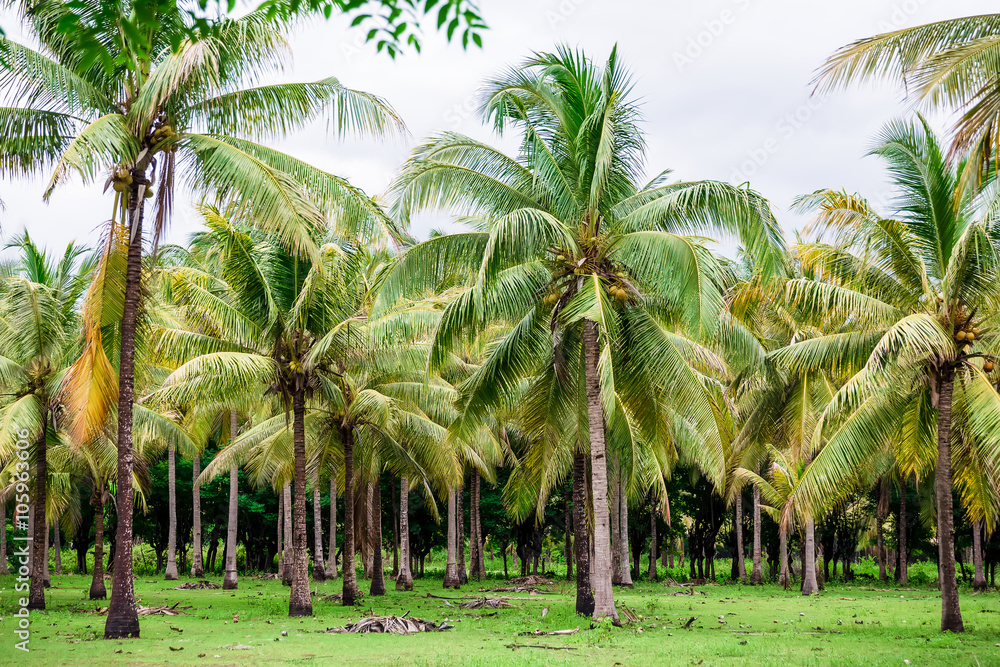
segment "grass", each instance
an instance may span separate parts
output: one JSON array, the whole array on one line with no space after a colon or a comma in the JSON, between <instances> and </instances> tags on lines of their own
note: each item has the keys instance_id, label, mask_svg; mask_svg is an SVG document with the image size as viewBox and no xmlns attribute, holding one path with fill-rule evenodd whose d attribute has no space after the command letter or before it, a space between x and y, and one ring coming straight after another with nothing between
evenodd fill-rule
<instances>
[{"instance_id":1,"label":"grass","mask_svg":"<svg viewBox=\"0 0 1000 667\"><path fill-rule=\"evenodd\" d=\"M62 665L127 663L135 665L170 664L229 664L528 665L569 664L606 665L904 665L989 665L1000 661L1000 621L995 592L961 596L967 632L961 636L939 633L940 595L932 588L880 590L872 586L829 585L820 595L807 599L773 585L754 587L736 585L695 587L695 595L675 595L688 590L644 581L630 590L616 590L616 598L642 617L641 624L618 628L574 615L573 586L557 580L556 595L532 596L513 594L517 608L498 610L493 617L480 610L465 611L425 595L474 596L480 584L471 583L458 592L442 590L440 578L417 580L413 593L390 592L383 598L365 597L355 609L324 601L320 596L341 591L341 580L314 585L314 618L287 618L288 589L276 581L241 577L238 591L171 589L178 583L146 576L135 581L139 604L192 606L187 617L142 616L140 640L103 641L104 617L94 611L105 604L88 601L89 576L55 576L47 595L48 611L31 613L31 653L22 655L13 651L16 602L13 577L0 577L0 654L4 663ZM434 620L451 619L454 630L410 636L326 634L325 629L354 621L368 609ZM578 628L582 631L570 636L521 636L534 631ZM688 631L680 628L690 617L697 617ZM570 650L548 650L537 646L564 647Z\"/></svg>"}]
</instances>

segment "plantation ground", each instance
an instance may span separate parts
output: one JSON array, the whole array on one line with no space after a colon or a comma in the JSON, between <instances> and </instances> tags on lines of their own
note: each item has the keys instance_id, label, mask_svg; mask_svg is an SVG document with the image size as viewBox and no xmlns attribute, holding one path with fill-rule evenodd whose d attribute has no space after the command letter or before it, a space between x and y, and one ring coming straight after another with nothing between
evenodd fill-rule
<instances>
[{"instance_id":1,"label":"plantation ground","mask_svg":"<svg viewBox=\"0 0 1000 667\"><path fill-rule=\"evenodd\" d=\"M695 587L693 596L686 589L644 582L615 596L642 618L640 624L618 628L580 618L573 613L573 588L557 579L555 595L509 594L518 608L496 610L460 610L426 594L474 598L478 582L458 592L442 590L439 578L418 580L412 593L391 592L384 598L365 597L355 609L322 600L321 596L341 591L341 580L313 586L315 618L287 618L288 589L276 581L241 577L238 591L171 589L180 583L140 576L135 585L140 604L191 606L191 616L141 618L141 640L103 641L104 617L93 612L100 604L85 599L90 577L70 575L53 578L46 612L32 612L31 653L23 655L13 649L16 601L13 577L0 577L0 663L29 665L182 664L229 664L528 665L569 664L614 665L906 665L1000 665L1000 610L996 592L961 596L967 631L964 636L943 635L937 631L941 599L934 588L879 590L869 586L831 585L817 597L805 598L772 585L761 587L722 585ZM410 636L325 634L325 629L353 622L369 609L438 621L448 618L456 627L451 631ZM521 634L579 627L582 631L571 636L526 637ZM697 617L688 631L681 628L690 617ZM484 587L503 585L491 579Z\"/></svg>"}]
</instances>

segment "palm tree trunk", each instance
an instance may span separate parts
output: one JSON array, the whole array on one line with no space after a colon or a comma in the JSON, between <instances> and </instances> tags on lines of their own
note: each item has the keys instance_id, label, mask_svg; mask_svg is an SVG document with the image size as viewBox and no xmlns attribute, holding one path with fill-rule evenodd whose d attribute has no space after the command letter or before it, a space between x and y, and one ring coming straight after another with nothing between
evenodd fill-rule
<instances>
[{"instance_id":1,"label":"palm tree trunk","mask_svg":"<svg viewBox=\"0 0 1000 667\"><path fill-rule=\"evenodd\" d=\"M620 543L621 547L622 577L621 585L625 586L633 586L630 563L631 562L630 553L629 537L628 502L626 489L622 488L620 493L621 507L621 516L619 526L621 532Z\"/></svg>"},{"instance_id":2,"label":"palm tree trunk","mask_svg":"<svg viewBox=\"0 0 1000 667\"><path fill-rule=\"evenodd\" d=\"M282 489L283 497L282 503L284 524L283 560L282 579L283 585L291 585L293 576L294 552L294 543L292 523L292 499L291 484L287 481Z\"/></svg>"},{"instance_id":3,"label":"palm tree trunk","mask_svg":"<svg viewBox=\"0 0 1000 667\"><path fill-rule=\"evenodd\" d=\"M567 490L564 507L564 533L565 537L564 544L564 559L566 563L567 570L566 579L568 582L573 580L573 530L574 530L572 518L573 514L572 505L573 486L572 483L572 471L567 484Z\"/></svg>"},{"instance_id":4,"label":"palm tree trunk","mask_svg":"<svg viewBox=\"0 0 1000 667\"><path fill-rule=\"evenodd\" d=\"M809 516L806 518L805 543L803 549L803 578L802 595L811 595L818 592L818 584L816 575L815 556L815 529L813 517Z\"/></svg>"},{"instance_id":5,"label":"palm tree trunk","mask_svg":"<svg viewBox=\"0 0 1000 667\"><path fill-rule=\"evenodd\" d=\"M877 552L879 567L879 581L884 583L887 579L886 566L886 554L883 525L885 520L885 512L887 508L888 498L888 480L884 477L880 483L880 487L879 500L877 504L876 511Z\"/></svg>"},{"instance_id":6,"label":"palm tree trunk","mask_svg":"<svg viewBox=\"0 0 1000 667\"><path fill-rule=\"evenodd\" d=\"M284 573L284 525L285 521L284 504L284 487L277 494L278 498L277 509L277 544L278 572L282 577ZM214 569L214 555L212 558L212 565Z\"/></svg>"},{"instance_id":7,"label":"palm tree trunk","mask_svg":"<svg viewBox=\"0 0 1000 667\"><path fill-rule=\"evenodd\" d=\"M457 531L456 522L456 494L454 489L448 489L447 522L447 551L446 570L443 585L446 588L460 588L460 583L458 575L456 535Z\"/></svg>"},{"instance_id":8,"label":"palm tree trunk","mask_svg":"<svg viewBox=\"0 0 1000 667\"><path fill-rule=\"evenodd\" d=\"M984 572L982 547L981 543L982 533L982 521L978 520L973 523L972 529L973 531L973 553L974 575L972 586L976 590L981 590L985 589L987 585Z\"/></svg>"},{"instance_id":9,"label":"palm tree trunk","mask_svg":"<svg viewBox=\"0 0 1000 667\"><path fill-rule=\"evenodd\" d=\"M229 590L236 589L238 585L237 560L236 552L237 548L238 506L238 469L234 462L230 467L230 479L227 534L225 571L223 585L223 589ZM235 411L231 411L231 438L234 440L237 428Z\"/></svg>"},{"instance_id":10,"label":"palm tree trunk","mask_svg":"<svg viewBox=\"0 0 1000 667\"><path fill-rule=\"evenodd\" d=\"M408 510L409 480L405 476L400 479L400 564L396 582L396 591L413 591L413 581L411 567Z\"/></svg>"},{"instance_id":11,"label":"palm tree trunk","mask_svg":"<svg viewBox=\"0 0 1000 667\"><path fill-rule=\"evenodd\" d=\"M343 585L342 602L344 606L349 606L354 604L358 594L355 557L354 505L355 495L354 472L354 456L353 429L349 426L342 426L341 435L344 451L345 491L344 490L345 522L342 568L343 574Z\"/></svg>"},{"instance_id":12,"label":"palm tree trunk","mask_svg":"<svg viewBox=\"0 0 1000 667\"><path fill-rule=\"evenodd\" d=\"M62 573L61 552L62 548L61 544L60 527L58 520L53 526L53 544L55 564L55 575L61 575ZM980 563L980 570L981 568L981 561Z\"/></svg>"},{"instance_id":13,"label":"palm tree trunk","mask_svg":"<svg viewBox=\"0 0 1000 667\"><path fill-rule=\"evenodd\" d=\"M318 582L323 582L326 578L326 570L323 551L322 519L321 496L319 486L319 475L317 471L314 479L313 492L314 545L314 550L313 579Z\"/></svg>"},{"instance_id":14,"label":"palm tree trunk","mask_svg":"<svg viewBox=\"0 0 1000 667\"><path fill-rule=\"evenodd\" d=\"M372 576L372 582L370 588L370 596L384 596L386 592L384 576L382 526L381 495L381 488L380 477L376 477L372 484L372 505L370 511L373 559Z\"/></svg>"},{"instance_id":15,"label":"palm tree trunk","mask_svg":"<svg viewBox=\"0 0 1000 667\"><path fill-rule=\"evenodd\" d=\"M459 583L463 585L468 583L468 572L466 566L465 554L464 513L464 489L460 486L456 491L456 503L457 507L456 522L456 555Z\"/></svg>"},{"instance_id":16,"label":"palm tree trunk","mask_svg":"<svg viewBox=\"0 0 1000 667\"><path fill-rule=\"evenodd\" d=\"M594 589L594 609L593 614L595 618L610 616L617 621L618 615L615 607L611 578L612 574L608 495L608 470L606 452L604 414L601 396L598 366L599 355L597 326L594 322L587 320L584 324L584 364L590 443L591 475L591 488L594 522L594 563L590 573L591 583Z\"/></svg>"},{"instance_id":17,"label":"palm tree trunk","mask_svg":"<svg viewBox=\"0 0 1000 667\"><path fill-rule=\"evenodd\" d=\"M373 501L373 487L371 482L364 482L364 493L361 507L356 509L361 513L363 524L361 546L363 565L363 576L367 579L371 578L373 569L372 532L373 531L371 510Z\"/></svg>"},{"instance_id":18,"label":"palm tree trunk","mask_svg":"<svg viewBox=\"0 0 1000 667\"><path fill-rule=\"evenodd\" d=\"M578 450L574 453L573 476L573 518L577 592L576 597L576 613L591 616L594 612L595 601L591 586L590 569L590 541L588 536L586 474L586 457L582 451Z\"/></svg>"},{"instance_id":19,"label":"palm tree trunk","mask_svg":"<svg viewBox=\"0 0 1000 667\"><path fill-rule=\"evenodd\" d=\"M611 549L612 585L622 585L622 568L623 570L621 539L621 488L617 474L611 476L610 482L611 508L610 524L611 528ZM625 561L627 563L627 554Z\"/></svg>"},{"instance_id":20,"label":"palm tree trunk","mask_svg":"<svg viewBox=\"0 0 1000 667\"><path fill-rule=\"evenodd\" d=\"M898 551L899 565L897 568L897 579L900 586L905 586L908 582L907 526L906 497L906 480L904 479L901 484L901 490L899 514L898 539Z\"/></svg>"},{"instance_id":21,"label":"palm tree trunk","mask_svg":"<svg viewBox=\"0 0 1000 667\"><path fill-rule=\"evenodd\" d=\"M168 536L167 562L165 572L165 580L171 581L178 579L176 555L177 506L176 499L176 453L175 446L172 442L168 444Z\"/></svg>"},{"instance_id":22,"label":"palm tree trunk","mask_svg":"<svg viewBox=\"0 0 1000 667\"><path fill-rule=\"evenodd\" d=\"M6 512L6 503L0 500L0 575L6 575L10 573L7 557L7 535Z\"/></svg>"},{"instance_id":23,"label":"palm tree trunk","mask_svg":"<svg viewBox=\"0 0 1000 667\"><path fill-rule=\"evenodd\" d=\"M45 519L46 514L47 480L47 442L48 410L43 407L42 412L41 429L37 439L36 448L35 491L33 502L32 557L28 602L27 609L42 610L46 608L44 591L45 583L45 572L48 556L46 549L47 528Z\"/></svg>"},{"instance_id":24,"label":"palm tree trunk","mask_svg":"<svg viewBox=\"0 0 1000 667\"><path fill-rule=\"evenodd\" d=\"M760 499L760 489L754 485L753 494L753 562L750 580L750 585L757 585L763 583L763 578L761 568L761 522Z\"/></svg>"},{"instance_id":25,"label":"palm tree trunk","mask_svg":"<svg viewBox=\"0 0 1000 667\"><path fill-rule=\"evenodd\" d=\"M743 541L743 532L742 493L737 493L735 501L735 524L734 528L736 535L736 544L737 576L741 582L746 582L745 559L745 555Z\"/></svg>"},{"instance_id":26,"label":"palm tree trunk","mask_svg":"<svg viewBox=\"0 0 1000 667\"><path fill-rule=\"evenodd\" d=\"M95 482L92 499L95 509L94 563L91 586L89 592L89 600L106 599L107 595L104 579L103 551L104 533L104 484Z\"/></svg>"},{"instance_id":27,"label":"palm tree trunk","mask_svg":"<svg viewBox=\"0 0 1000 667\"><path fill-rule=\"evenodd\" d=\"M655 499L652 499L650 509L651 518L650 521L650 542L649 565L648 576L650 581L657 581L658 540L656 514Z\"/></svg>"},{"instance_id":28,"label":"palm tree trunk","mask_svg":"<svg viewBox=\"0 0 1000 667\"><path fill-rule=\"evenodd\" d=\"M120 332L118 415L116 446L118 455L116 503L116 524L112 593L105 626L105 639L139 638L140 632L133 581L133 518L134 496L132 480L134 458L133 437L134 366L135 358L135 335L141 295L144 192L148 182L145 176L146 163L132 169L133 182L129 191L129 235L122 320Z\"/></svg>"},{"instance_id":29,"label":"palm tree trunk","mask_svg":"<svg viewBox=\"0 0 1000 667\"><path fill-rule=\"evenodd\" d=\"M305 416L305 387L297 387L293 396L294 485L293 562L289 613L290 617L312 615L312 603L308 580L308 562L306 517L306 461L304 420Z\"/></svg>"},{"instance_id":30,"label":"palm tree trunk","mask_svg":"<svg viewBox=\"0 0 1000 667\"><path fill-rule=\"evenodd\" d=\"M43 560L44 571L43 569L43 577L44 587L47 588L51 587L51 581L49 568L50 558L50 534L49 525L46 520L45 527L44 551L45 557Z\"/></svg>"},{"instance_id":31,"label":"palm tree trunk","mask_svg":"<svg viewBox=\"0 0 1000 667\"><path fill-rule=\"evenodd\" d=\"M399 502L397 495L398 488L393 476L390 472L389 479L390 499L392 511L393 541L393 567L391 572L391 576L394 581L398 577L399 569Z\"/></svg>"},{"instance_id":32,"label":"palm tree trunk","mask_svg":"<svg viewBox=\"0 0 1000 667\"><path fill-rule=\"evenodd\" d=\"M778 583L787 590L790 584L789 567L787 529L783 526L779 526L779 572Z\"/></svg>"},{"instance_id":33,"label":"palm tree trunk","mask_svg":"<svg viewBox=\"0 0 1000 667\"><path fill-rule=\"evenodd\" d=\"M479 524L479 492L480 478L478 470L473 466L470 473L470 532L469 536L470 556L470 575L478 580L482 579L483 557L481 539L480 541L481 531Z\"/></svg>"},{"instance_id":34,"label":"palm tree trunk","mask_svg":"<svg viewBox=\"0 0 1000 667\"><path fill-rule=\"evenodd\" d=\"M337 512L336 508L337 504L337 472L335 467L331 467L330 490L329 544L326 575L327 579L335 579L338 575L337 571L336 540Z\"/></svg>"},{"instance_id":35,"label":"palm tree trunk","mask_svg":"<svg viewBox=\"0 0 1000 667\"><path fill-rule=\"evenodd\" d=\"M942 608L941 631L964 632L964 625L960 610L955 565L953 513L953 481L950 445L951 435L952 402L954 371L946 370L939 379L937 442L938 448L935 475L935 493L937 506L939 563L941 571L940 586L942 597Z\"/></svg>"},{"instance_id":36,"label":"palm tree trunk","mask_svg":"<svg viewBox=\"0 0 1000 667\"><path fill-rule=\"evenodd\" d=\"M197 479L200 475L200 456L196 455L193 460L192 476L193 488L193 522L192 526L193 542L191 577L204 577L204 572L203 552L202 541L201 510L200 486Z\"/></svg>"}]
</instances>

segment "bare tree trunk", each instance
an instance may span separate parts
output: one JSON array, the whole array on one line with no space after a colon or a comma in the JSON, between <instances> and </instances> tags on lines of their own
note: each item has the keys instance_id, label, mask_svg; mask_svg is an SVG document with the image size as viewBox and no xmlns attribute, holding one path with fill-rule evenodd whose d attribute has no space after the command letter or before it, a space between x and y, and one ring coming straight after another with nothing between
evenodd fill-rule
<instances>
[{"instance_id":1,"label":"bare tree trunk","mask_svg":"<svg viewBox=\"0 0 1000 667\"><path fill-rule=\"evenodd\" d=\"M342 554L343 587L342 602L344 606L349 606L354 604L358 596L355 556L355 504L356 486L354 482L354 448L353 427L344 425L340 428L344 452L345 492L344 490L345 523L344 538Z\"/></svg>"},{"instance_id":2,"label":"bare tree trunk","mask_svg":"<svg viewBox=\"0 0 1000 667\"><path fill-rule=\"evenodd\" d=\"M369 580L372 576L373 565L372 536L372 517L371 512L373 500L373 488L371 482L364 482L363 491L361 498L362 506L358 508L363 522L363 528L361 531L361 549L363 565L363 577Z\"/></svg>"},{"instance_id":3,"label":"bare tree trunk","mask_svg":"<svg viewBox=\"0 0 1000 667\"><path fill-rule=\"evenodd\" d=\"M610 523L611 529L611 547L612 585L622 585L622 568L623 570L621 539L621 490L618 475L616 474L610 477L609 481L610 485L611 507ZM625 560L627 564L627 553Z\"/></svg>"},{"instance_id":4,"label":"bare tree trunk","mask_svg":"<svg viewBox=\"0 0 1000 667\"><path fill-rule=\"evenodd\" d=\"M177 506L176 499L176 455L175 446L171 441L168 445L168 503L169 509L167 562L165 572L165 580L171 581L178 579L176 555Z\"/></svg>"},{"instance_id":5,"label":"bare tree trunk","mask_svg":"<svg viewBox=\"0 0 1000 667\"><path fill-rule=\"evenodd\" d=\"M902 586L907 585L908 581L907 527L906 496L906 480L904 479L901 484L901 492L899 514L898 539L898 549L899 565L897 569L897 577L898 583Z\"/></svg>"},{"instance_id":6,"label":"bare tree trunk","mask_svg":"<svg viewBox=\"0 0 1000 667\"><path fill-rule=\"evenodd\" d=\"M590 578L590 541L588 535L586 473L586 457L582 451L578 450L574 453L573 478L573 520L575 548L577 593L576 598L576 613L588 616L593 615L595 603Z\"/></svg>"},{"instance_id":7,"label":"bare tree trunk","mask_svg":"<svg viewBox=\"0 0 1000 667\"><path fill-rule=\"evenodd\" d=\"M743 541L742 493L737 493L735 500L735 522L734 529L736 533L736 543L737 547L735 556L737 561L737 574L740 581L746 582L745 559L745 555Z\"/></svg>"},{"instance_id":8,"label":"bare tree trunk","mask_svg":"<svg viewBox=\"0 0 1000 667\"><path fill-rule=\"evenodd\" d=\"M89 592L89 599L94 600L107 598L104 577L103 551L104 533L104 484L95 481L95 486L92 499L95 509L95 552L91 586Z\"/></svg>"},{"instance_id":9,"label":"bare tree trunk","mask_svg":"<svg viewBox=\"0 0 1000 667\"><path fill-rule=\"evenodd\" d=\"M277 546L278 568L279 575L284 575L284 525L285 521L284 502L284 488L278 493L277 514ZM212 567L214 567L214 555L212 558Z\"/></svg>"},{"instance_id":10,"label":"bare tree trunk","mask_svg":"<svg viewBox=\"0 0 1000 667\"><path fill-rule=\"evenodd\" d=\"M400 554L399 517L399 500L397 496L397 487L393 475L390 474L389 479L390 496L392 511L393 539L393 567L391 575L394 581L398 577L400 564Z\"/></svg>"},{"instance_id":11,"label":"bare tree trunk","mask_svg":"<svg viewBox=\"0 0 1000 667\"><path fill-rule=\"evenodd\" d=\"M51 580L49 568L50 566L50 535L49 526L46 520L45 531L44 551L45 557L43 560L44 572L44 587L48 588L51 587Z\"/></svg>"},{"instance_id":12,"label":"bare tree trunk","mask_svg":"<svg viewBox=\"0 0 1000 667\"><path fill-rule=\"evenodd\" d=\"M400 566L396 581L396 591L413 591L413 582L411 566L408 509L409 481L407 477L402 477L400 481Z\"/></svg>"},{"instance_id":13,"label":"bare tree trunk","mask_svg":"<svg viewBox=\"0 0 1000 667\"><path fill-rule=\"evenodd\" d=\"M620 543L622 551L621 556L622 568L622 585L632 587L633 583L630 564L631 563L629 537L628 503L627 490L622 488L620 496L621 502L621 516L619 526L621 532ZM638 566L637 568L637 577L638 575Z\"/></svg>"},{"instance_id":14,"label":"bare tree trunk","mask_svg":"<svg viewBox=\"0 0 1000 667\"><path fill-rule=\"evenodd\" d=\"M479 490L481 482L478 469L473 466L470 473L470 532L469 536L470 556L470 575L478 580L483 579L484 566L482 549L479 507Z\"/></svg>"},{"instance_id":15,"label":"bare tree trunk","mask_svg":"<svg viewBox=\"0 0 1000 667\"><path fill-rule=\"evenodd\" d=\"M750 580L750 585L758 585L763 583L763 578L761 568L761 522L760 499L760 489L754 485L753 492L753 562Z\"/></svg>"},{"instance_id":16,"label":"bare tree trunk","mask_svg":"<svg viewBox=\"0 0 1000 667\"><path fill-rule=\"evenodd\" d=\"M7 538L6 507L6 502L0 501L0 575L6 575L10 573L7 555Z\"/></svg>"},{"instance_id":17,"label":"bare tree trunk","mask_svg":"<svg viewBox=\"0 0 1000 667\"><path fill-rule=\"evenodd\" d=\"M370 592L371 596L384 596L386 592L384 576L383 557L382 522L381 501L381 486L379 476L372 483L372 504L370 510L373 560L372 577Z\"/></svg>"},{"instance_id":18,"label":"bare tree trunk","mask_svg":"<svg viewBox=\"0 0 1000 667\"><path fill-rule=\"evenodd\" d=\"M55 566L55 575L62 575L62 568L61 553L62 549L60 531L60 526L57 520L53 526L53 542ZM981 568L981 561L980 563L980 570Z\"/></svg>"},{"instance_id":19,"label":"bare tree trunk","mask_svg":"<svg viewBox=\"0 0 1000 667\"><path fill-rule=\"evenodd\" d=\"M584 322L584 366L590 439L591 483L594 524L594 559L590 574L594 593L594 618L609 616L618 621L611 579L612 569L608 495L608 470L606 454L605 427L598 364L600 354L597 327L595 323L589 320Z\"/></svg>"},{"instance_id":20,"label":"bare tree trunk","mask_svg":"<svg viewBox=\"0 0 1000 667\"><path fill-rule=\"evenodd\" d=\"M983 555L981 543L982 537L982 520L977 520L972 524L973 538L973 558L974 570L973 587L976 591L985 589L987 585L983 563ZM58 533L58 524L57 526L57 535Z\"/></svg>"},{"instance_id":21,"label":"bare tree trunk","mask_svg":"<svg viewBox=\"0 0 1000 667\"><path fill-rule=\"evenodd\" d=\"M886 566L886 552L884 538L884 530L885 514L888 503L888 480L884 477L880 482L880 489L879 498L876 509L876 522L877 554L879 566L879 581L884 583L887 579Z\"/></svg>"},{"instance_id":22,"label":"bare tree trunk","mask_svg":"<svg viewBox=\"0 0 1000 667\"><path fill-rule=\"evenodd\" d=\"M329 542L329 547L328 552L329 556L326 562L326 579L335 579L338 575L337 568L336 545L337 513L337 472L335 467L331 467L330 490Z\"/></svg>"},{"instance_id":23,"label":"bare tree trunk","mask_svg":"<svg viewBox=\"0 0 1000 667\"><path fill-rule=\"evenodd\" d=\"M937 506L939 562L941 571L940 586L942 597L941 631L964 632L964 625L960 610L955 565L953 513L953 483L951 453L951 434L952 402L954 371L946 368L940 377L939 384L937 439L938 448L937 463L935 470L935 493Z\"/></svg>"},{"instance_id":24,"label":"bare tree trunk","mask_svg":"<svg viewBox=\"0 0 1000 667\"><path fill-rule=\"evenodd\" d=\"M783 526L779 526L779 572L778 583L787 590L790 585L788 549L787 529Z\"/></svg>"},{"instance_id":25,"label":"bare tree trunk","mask_svg":"<svg viewBox=\"0 0 1000 667\"><path fill-rule=\"evenodd\" d=\"M132 480L134 456L133 441L133 421L135 334L141 296L143 224L143 204L145 189L148 184L145 173L147 165L144 161L131 170L133 182L129 191L128 212L128 247L122 320L120 332L119 373L119 388L117 406L117 436L116 441L118 457L117 473L116 510L117 523L115 535L114 566L112 592L105 627L105 639L138 638L140 634L133 579L133 517L134 495Z\"/></svg>"},{"instance_id":26,"label":"bare tree trunk","mask_svg":"<svg viewBox=\"0 0 1000 667\"><path fill-rule=\"evenodd\" d=\"M294 546L294 541L292 519L292 503L291 482L286 482L283 488L284 546L283 567L281 575L282 575L282 584L290 586L292 582L294 560L293 556Z\"/></svg>"},{"instance_id":27,"label":"bare tree trunk","mask_svg":"<svg viewBox=\"0 0 1000 667\"><path fill-rule=\"evenodd\" d=\"M468 583L468 573L466 568L465 551L464 518L464 509L463 488L460 486L456 491L457 496L456 499L457 508L456 523L456 533L457 559L459 583L463 585Z\"/></svg>"},{"instance_id":28,"label":"bare tree trunk","mask_svg":"<svg viewBox=\"0 0 1000 667\"><path fill-rule=\"evenodd\" d=\"M648 575L650 581L657 581L657 565L659 540L657 532L656 509L656 500L652 499L650 510L651 517L650 534L649 570Z\"/></svg>"},{"instance_id":29,"label":"bare tree trunk","mask_svg":"<svg viewBox=\"0 0 1000 667\"><path fill-rule=\"evenodd\" d=\"M573 492L572 477L572 472L567 485L567 492L564 505L564 533L565 537L564 544L564 558L567 568L566 581L572 581L573 577L573 536L574 526L573 522L572 499Z\"/></svg>"},{"instance_id":30,"label":"bare tree trunk","mask_svg":"<svg viewBox=\"0 0 1000 667\"><path fill-rule=\"evenodd\" d=\"M238 498L238 469L234 462L230 467L230 475L227 535L225 569L223 584L223 589L230 590L236 589L238 585L237 558ZM235 411L231 420L235 423Z\"/></svg>"},{"instance_id":31,"label":"bare tree trunk","mask_svg":"<svg viewBox=\"0 0 1000 667\"><path fill-rule=\"evenodd\" d=\"M805 543L803 549L803 578L802 595L811 595L818 592L818 584L816 576L815 557L815 531L814 520L810 515L806 517Z\"/></svg>"},{"instance_id":32,"label":"bare tree trunk","mask_svg":"<svg viewBox=\"0 0 1000 667\"><path fill-rule=\"evenodd\" d=\"M193 527L192 531L193 535L192 568L191 566L191 577L204 577L204 572L203 552L202 541L201 508L200 486L197 479L200 475L200 456L196 455L193 460L192 476L193 488Z\"/></svg>"},{"instance_id":33,"label":"bare tree trunk","mask_svg":"<svg viewBox=\"0 0 1000 667\"><path fill-rule=\"evenodd\" d=\"M297 387L293 396L294 490L293 556L292 579L289 608L289 616L312 616L311 594L308 581L307 520L306 502L307 494L306 481L305 420L305 391L303 387ZM235 562L235 548L233 556Z\"/></svg>"},{"instance_id":34,"label":"bare tree trunk","mask_svg":"<svg viewBox=\"0 0 1000 667\"><path fill-rule=\"evenodd\" d=\"M456 493L454 489L448 489L447 522L447 551L446 570L443 585L446 588L453 588L458 589L460 586L457 563L457 549L456 540L457 536L456 497Z\"/></svg>"},{"instance_id":35,"label":"bare tree trunk","mask_svg":"<svg viewBox=\"0 0 1000 667\"><path fill-rule=\"evenodd\" d=\"M313 495L314 542L314 554L313 579L318 582L323 582L326 578L326 568L324 560L323 547L321 495L319 485L320 480L318 472L314 476Z\"/></svg>"},{"instance_id":36,"label":"bare tree trunk","mask_svg":"<svg viewBox=\"0 0 1000 667\"><path fill-rule=\"evenodd\" d=\"M45 572L48 561L48 554L46 550L47 527L46 522L47 474L47 439L48 412L43 407L40 433L37 435L36 447L35 492L31 509L33 520L31 527L32 543L31 547L32 555L27 609L43 611L46 607L44 590L45 586Z\"/></svg>"}]
</instances>

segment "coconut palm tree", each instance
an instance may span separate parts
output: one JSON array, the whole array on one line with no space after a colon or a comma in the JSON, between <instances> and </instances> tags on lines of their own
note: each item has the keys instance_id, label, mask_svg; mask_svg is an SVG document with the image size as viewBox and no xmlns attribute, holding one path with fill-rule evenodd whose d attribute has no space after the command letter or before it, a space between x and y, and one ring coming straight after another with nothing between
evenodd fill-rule
<instances>
[{"instance_id":1,"label":"coconut palm tree","mask_svg":"<svg viewBox=\"0 0 1000 667\"><path fill-rule=\"evenodd\" d=\"M802 199L801 205L816 211L815 230L831 235L832 243L803 243L798 250L801 263L822 280L793 280L787 287L789 298L832 324L830 333L792 344L776 353L777 359L799 373L826 368L851 377L830 401L818 426L827 442L801 479L799 492L808 506L819 509L831 506L863 476L872 484L884 471L882 452L895 447L936 458L934 473L942 604L941 630L963 631L956 584L952 498L954 489L972 491L962 480L977 461L993 461L1000 421L1000 399L990 379L994 361L995 323L1000 312L1000 280L993 182L978 196L962 176L963 163L946 157L925 120L891 123L883 131L873 152L886 162L896 195L892 217L883 216L860 196L823 190Z\"/></svg>"},{"instance_id":2,"label":"coconut palm tree","mask_svg":"<svg viewBox=\"0 0 1000 667\"><path fill-rule=\"evenodd\" d=\"M0 84L13 106L0 108L1 163L5 173L22 173L53 168L46 196L73 173L114 186L114 217L120 214L127 227L127 246L117 383L110 362L77 369L77 384L88 383L104 389L104 401L80 405L75 431L82 440L108 422L110 405L117 405L119 462L118 485L118 522L115 581L105 632L107 638L139 636L139 628L131 577L132 515L131 474L136 322L139 312L146 199L155 196L152 237L157 241L169 217L176 184L242 201L255 209L254 224L278 234L288 249L307 253L312 230L323 226L324 216L335 208L355 222L379 217L370 200L342 180L253 142L257 138L284 134L326 115L334 132L357 130L380 135L402 126L396 114L379 98L345 88L334 78L311 83L256 86L260 79L281 69L287 55L286 26L274 22L266 10L254 11L238 19L220 18L200 40L189 39L180 7L158 9L158 30L122 30L134 8L128 5L110 21L98 4L79 9L64 0L46 0L41 3L13 2L24 29L41 51L0 37L0 62L4 63ZM62 26L69 20L96 27L115 67L103 68L84 58L79 41L64 39ZM154 175L161 187L153 195ZM92 362L98 351L83 357ZM92 336L88 342L102 347Z\"/></svg>"},{"instance_id":3,"label":"coconut palm tree","mask_svg":"<svg viewBox=\"0 0 1000 667\"><path fill-rule=\"evenodd\" d=\"M752 191L717 182L665 183L665 173L646 184L640 183L645 147L629 77L615 49L601 68L581 54L562 47L554 53L539 53L487 84L481 109L498 133L520 131L521 149L517 159L467 137L446 132L417 147L393 188L396 210L404 221L417 209L443 207L472 215L480 221L478 231L433 239L412 249L386 283L386 302L437 284L441 265L461 260L477 277L473 288L449 306L438 329L431 358L432 369L457 340L499 319L512 323L487 360L463 387L463 416L453 430L461 434L502 402L514 400L522 378L536 373L546 352L557 348L559 377L569 374L561 358L570 356L578 362L584 390L576 399L586 405L594 517L595 560L591 574L596 616L616 616L612 596L606 425L617 418L644 432L646 441L657 442L663 426L644 403L650 386L664 386L679 367L679 357L658 319L680 320L701 338L718 334L724 271L698 240L683 234L708 230L738 233L756 266L766 272L780 271L786 258L780 230L765 201ZM639 374L617 372L626 359L643 368ZM711 420L710 408L702 402L701 420Z\"/></svg>"},{"instance_id":4,"label":"coconut palm tree","mask_svg":"<svg viewBox=\"0 0 1000 667\"><path fill-rule=\"evenodd\" d=\"M78 322L76 307L94 265L92 261L79 261L85 250L70 242L60 259L51 258L38 248L26 232L7 245L20 250L18 271L0 286L0 385L5 395L0 405L0 460L9 461L16 457L15 442L20 432L28 432L35 441L33 481L34 533L32 537L32 566L28 600L29 609L45 609L44 582L48 554L46 550L48 493L46 487L49 478L47 448L56 442L55 415L62 410L59 389L63 376L75 353L75 338L73 331Z\"/></svg>"}]
</instances>

